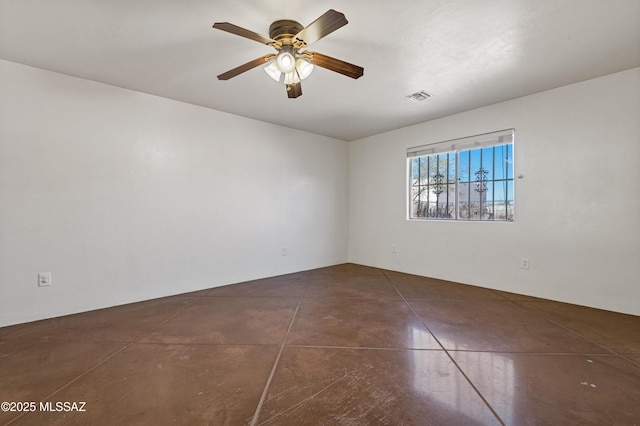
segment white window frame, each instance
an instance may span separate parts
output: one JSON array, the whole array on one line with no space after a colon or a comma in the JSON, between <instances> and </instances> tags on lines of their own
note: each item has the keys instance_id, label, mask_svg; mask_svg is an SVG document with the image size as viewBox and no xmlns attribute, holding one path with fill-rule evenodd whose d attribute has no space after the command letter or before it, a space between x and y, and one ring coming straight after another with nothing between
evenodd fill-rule
<instances>
[{"instance_id":1,"label":"white window frame","mask_svg":"<svg viewBox=\"0 0 640 426\"><path fill-rule=\"evenodd\" d=\"M515 221L516 196L515 149L515 128L503 130L418 146L407 149L407 180L406 219L412 221L478 222L511 223ZM511 179L506 175L506 182L511 181L513 186L513 213L511 219L486 219L466 217L459 217L459 197L460 165L459 152L502 145L511 144L512 149L509 161L511 168ZM413 216L413 191L412 160L417 157L449 153L455 153L455 199L454 216L450 218L442 217L433 217Z\"/></svg>"}]
</instances>

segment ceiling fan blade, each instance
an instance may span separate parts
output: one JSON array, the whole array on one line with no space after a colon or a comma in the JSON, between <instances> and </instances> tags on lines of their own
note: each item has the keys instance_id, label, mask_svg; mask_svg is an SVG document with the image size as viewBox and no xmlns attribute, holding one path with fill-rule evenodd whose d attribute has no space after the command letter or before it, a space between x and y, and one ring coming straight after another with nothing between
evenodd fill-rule
<instances>
[{"instance_id":1,"label":"ceiling fan blade","mask_svg":"<svg viewBox=\"0 0 640 426\"><path fill-rule=\"evenodd\" d=\"M331 9L321 16L298 33L294 38L294 43L297 42L302 43L305 47L319 40L325 36L347 24L348 22L344 14Z\"/></svg>"},{"instance_id":2,"label":"ceiling fan blade","mask_svg":"<svg viewBox=\"0 0 640 426\"><path fill-rule=\"evenodd\" d=\"M238 67L235 68L217 76L218 80L228 80L236 76L249 70L259 66L275 58L275 54L271 53L255 59Z\"/></svg>"},{"instance_id":3,"label":"ceiling fan blade","mask_svg":"<svg viewBox=\"0 0 640 426\"><path fill-rule=\"evenodd\" d=\"M213 29L214 28L257 41L263 44L269 45L277 43L276 41L270 38L251 31L227 22L218 22L213 25Z\"/></svg>"},{"instance_id":4,"label":"ceiling fan blade","mask_svg":"<svg viewBox=\"0 0 640 426\"><path fill-rule=\"evenodd\" d=\"M301 83L299 82L297 83L291 84L287 84L286 87L288 98L296 98L302 95Z\"/></svg>"},{"instance_id":5,"label":"ceiling fan blade","mask_svg":"<svg viewBox=\"0 0 640 426\"><path fill-rule=\"evenodd\" d=\"M363 75L364 71L362 67L348 63L344 61L327 56L319 53L306 51L303 53L311 55L309 62L320 67L357 79Z\"/></svg>"}]
</instances>

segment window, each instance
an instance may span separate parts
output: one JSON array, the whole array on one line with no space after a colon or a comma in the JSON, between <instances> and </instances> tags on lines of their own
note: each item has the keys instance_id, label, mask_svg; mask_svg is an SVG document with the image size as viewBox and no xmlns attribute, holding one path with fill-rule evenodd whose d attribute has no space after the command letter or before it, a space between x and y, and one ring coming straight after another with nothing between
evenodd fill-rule
<instances>
[{"instance_id":1,"label":"window","mask_svg":"<svg viewBox=\"0 0 640 426\"><path fill-rule=\"evenodd\" d=\"M470 137L421 146L408 149L407 154L409 166L409 219L415 219L489 221L514 221L514 170L513 151L514 129Z\"/></svg>"}]
</instances>

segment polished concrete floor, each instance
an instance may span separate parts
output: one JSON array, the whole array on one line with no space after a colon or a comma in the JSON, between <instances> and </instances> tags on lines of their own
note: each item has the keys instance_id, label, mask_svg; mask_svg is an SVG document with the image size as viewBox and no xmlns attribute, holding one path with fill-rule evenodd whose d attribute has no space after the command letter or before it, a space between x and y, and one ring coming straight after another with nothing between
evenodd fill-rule
<instances>
[{"instance_id":1,"label":"polished concrete floor","mask_svg":"<svg viewBox=\"0 0 640 426\"><path fill-rule=\"evenodd\" d=\"M356 265L347 264L21 325L0 328L0 401L12 401L27 412L0 412L0 424L35 425L57 424L132 425L225 425L449 425L576 425L595 424L640 425L640 318Z\"/></svg>"}]
</instances>

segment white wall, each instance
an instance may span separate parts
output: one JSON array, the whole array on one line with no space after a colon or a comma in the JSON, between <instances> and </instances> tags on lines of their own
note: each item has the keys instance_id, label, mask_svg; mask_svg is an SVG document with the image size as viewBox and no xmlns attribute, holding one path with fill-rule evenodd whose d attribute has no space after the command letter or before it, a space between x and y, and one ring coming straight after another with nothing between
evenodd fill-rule
<instances>
[{"instance_id":1,"label":"white wall","mask_svg":"<svg viewBox=\"0 0 640 426\"><path fill-rule=\"evenodd\" d=\"M347 254L347 143L173 101L0 60L0 326L152 298L345 262ZM37 272L52 272L53 287L37 288ZM281 247L287 246L289 255L281 256Z\"/></svg>"},{"instance_id":2,"label":"white wall","mask_svg":"<svg viewBox=\"0 0 640 426\"><path fill-rule=\"evenodd\" d=\"M640 68L604 77L486 107L360 140L349 144L349 258L352 262L573 303L640 315ZM406 220L406 148L414 146L514 127L516 131L516 173L525 177L516 181L516 219L515 223L411 222ZM530 258L531 270L520 270L520 257ZM397 244L398 254L391 254L391 244ZM429 103L417 106L429 109Z\"/></svg>"},{"instance_id":3,"label":"white wall","mask_svg":"<svg viewBox=\"0 0 640 426\"><path fill-rule=\"evenodd\" d=\"M363 139L349 144L332 139L0 60L0 326L335 264L347 261L640 315L640 223L640 119L640 68ZM406 222L406 147L512 127L516 128L516 168L525 177L517 182L516 223ZM35 275L47 271L53 272L53 287L38 288ZM530 258L531 270L519 269L520 256ZM282 246L288 247L289 256L279 254ZM392 243L398 246L398 254L390 253Z\"/></svg>"}]
</instances>

